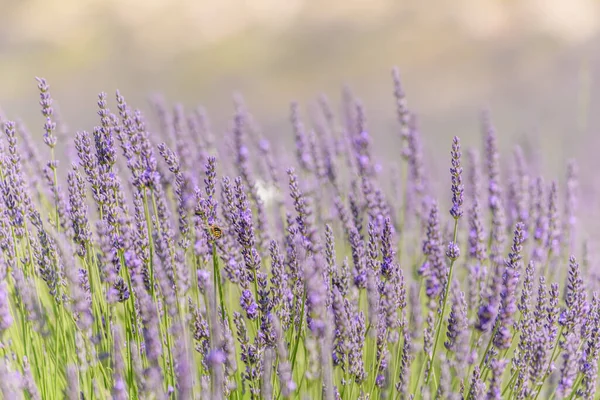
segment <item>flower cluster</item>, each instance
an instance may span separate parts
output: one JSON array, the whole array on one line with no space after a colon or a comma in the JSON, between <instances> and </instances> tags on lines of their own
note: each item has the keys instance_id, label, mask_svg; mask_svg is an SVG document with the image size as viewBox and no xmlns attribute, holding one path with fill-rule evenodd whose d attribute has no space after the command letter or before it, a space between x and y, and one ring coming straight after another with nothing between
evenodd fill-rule
<instances>
[{"instance_id":1,"label":"flower cluster","mask_svg":"<svg viewBox=\"0 0 600 400\"><path fill-rule=\"evenodd\" d=\"M534 399L551 397L596 399L600 349L600 292L583 230L579 229L577 168L574 160L568 164L564 194L557 180L543 179L518 147L505 184L496 134L487 112L483 118L483 157L472 147L463 159L460 138L448 138L450 174L446 173L439 193L428 175L415 113L410 108L397 68L392 75L399 136L397 160L378 159L363 104L346 88L339 117L323 95L312 104L306 120L298 103L292 102L290 132L296 149L280 152L266 138L240 95L236 95L231 129L217 136L203 108L191 110L154 99L157 127L139 110L132 108L119 91L113 99L101 92L97 102L98 126L73 134L73 147L58 136L49 83L38 77L42 118L39 149L24 124L1 118L0 159L0 397L7 399L307 399ZM72 162L65 168L58 161L65 156ZM487 202L482 189L487 178Z\"/></svg>"}]
</instances>

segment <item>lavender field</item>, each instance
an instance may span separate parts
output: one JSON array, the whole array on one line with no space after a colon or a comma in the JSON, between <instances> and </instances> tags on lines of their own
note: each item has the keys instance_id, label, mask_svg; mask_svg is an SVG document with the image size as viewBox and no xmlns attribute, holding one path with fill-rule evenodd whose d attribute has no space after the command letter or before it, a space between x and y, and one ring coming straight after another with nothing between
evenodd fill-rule
<instances>
[{"instance_id":1,"label":"lavender field","mask_svg":"<svg viewBox=\"0 0 600 400\"><path fill-rule=\"evenodd\" d=\"M512 154L500 154L491 109L472 118L481 120L480 144L474 148L463 146L459 137L445 136L447 176L430 177L424 157L417 110L412 110L397 68L390 78L389 105L397 114L397 125L386 134L395 157L377 157L362 102L346 88L339 103L320 96L308 105L291 102L287 135L293 135L295 146L282 151L270 142L240 94L233 97L229 130L213 132L205 109L156 102L151 116L126 101L127 93L101 93L86 109L98 118L94 129L77 131L74 137L60 135L62 121L56 114L48 81L37 78L42 118L24 123L16 116L0 115L0 391L4 399L575 399L596 399L600 345L600 298L579 213L578 167L573 160L561 176L540 176L518 145Z\"/></svg>"}]
</instances>

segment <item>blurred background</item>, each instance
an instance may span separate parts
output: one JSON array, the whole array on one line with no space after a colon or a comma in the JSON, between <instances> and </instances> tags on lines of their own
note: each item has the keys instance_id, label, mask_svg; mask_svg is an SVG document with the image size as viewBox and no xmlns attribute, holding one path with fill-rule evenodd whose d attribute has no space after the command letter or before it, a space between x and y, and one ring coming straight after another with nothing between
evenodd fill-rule
<instances>
[{"instance_id":1,"label":"blurred background","mask_svg":"<svg viewBox=\"0 0 600 400\"><path fill-rule=\"evenodd\" d=\"M480 146L479 111L488 107L498 132L505 161L515 143L521 144L528 154L541 154L539 163L548 175L563 178L567 158L577 157L584 179L581 186L587 198L598 199L593 188L598 164L600 114L592 112L599 106L597 73L600 69L600 2L591 0L142 0L0 0L0 106L10 118L22 117L32 132L42 134L43 120L39 112L35 75L47 78L60 113L71 131L91 128L97 121L95 105L97 92L121 90L130 104L149 111L148 97L159 92L170 102L180 101L188 107L201 104L207 107L217 133L226 130L233 111L232 94L239 90L268 137L291 143L291 128L288 120L290 100L297 100L305 105L323 92L338 105L342 86L347 83L366 106L369 127L380 155L397 158L397 134L390 71L393 66L399 66L410 106L419 116L426 154L432 169L446 172L451 136L460 135L466 145Z\"/></svg>"}]
</instances>

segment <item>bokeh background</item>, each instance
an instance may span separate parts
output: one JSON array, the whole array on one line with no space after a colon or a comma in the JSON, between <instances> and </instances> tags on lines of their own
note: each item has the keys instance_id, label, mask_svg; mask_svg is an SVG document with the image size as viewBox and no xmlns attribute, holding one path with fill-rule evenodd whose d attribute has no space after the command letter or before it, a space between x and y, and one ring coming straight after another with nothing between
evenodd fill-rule
<instances>
[{"instance_id":1,"label":"bokeh background","mask_svg":"<svg viewBox=\"0 0 600 400\"><path fill-rule=\"evenodd\" d=\"M179 101L189 107L201 104L207 108L217 132L226 130L233 110L232 93L240 91L268 137L291 144L291 128L288 122L290 100L306 104L324 92L333 102L339 102L342 86L347 83L366 106L369 126L379 154L390 159L398 156L395 119L390 72L393 65L399 66L412 110L418 113L430 170L447 171L450 137L459 134L467 145L480 146L479 111L488 108L496 125L505 161L515 143L521 144L549 177L563 177L567 158L577 158L582 172L582 191L589 204L597 204L597 177L600 122L597 73L600 69L600 2L593 0L179 0L0 0L0 106L10 118L22 117L32 132L42 134L35 75L47 78L61 117L72 131L91 128L97 121L95 106L97 92L121 90L130 104L149 110L148 97L159 92L170 102Z\"/></svg>"}]
</instances>

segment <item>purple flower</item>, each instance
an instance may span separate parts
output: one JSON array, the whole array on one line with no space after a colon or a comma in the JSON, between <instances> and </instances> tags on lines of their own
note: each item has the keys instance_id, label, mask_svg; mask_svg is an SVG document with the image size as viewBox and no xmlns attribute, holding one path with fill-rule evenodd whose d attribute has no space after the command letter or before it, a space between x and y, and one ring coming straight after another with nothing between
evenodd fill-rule
<instances>
[{"instance_id":1,"label":"purple flower","mask_svg":"<svg viewBox=\"0 0 600 400\"><path fill-rule=\"evenodd\" d=\"M273 320L273 324L276 336L276 351L279 358L278 367L277 365L279 379L281 387L281 393L284 398L288 398L295 391L297 386L293 379L291 366L288 360L288 351L285 342L285 338L280 323L275 317Z\"/></svg>"},{"instance_id":2,"label":"purple flower","mask_svg":"<svg viewBox=\"0 0 600 400\"><path fill-rule=\"evenodd\" d=\"M52 149L56 146L57 140L56 136L53 134L56 129L56 123L52 120L52 116L54 112L52 106L53 101L51 96L49 92L49 86L44 78L36 78L38 84L38 88L40 92L40 104L42 108L42 114L46 119L44 126L45 133L44 136L44 143Z\"/></svg>"},{"instance_id":3,"label":"purple flower","mask_svg":"<svg viewBox=\"0 0 600 400\"><path fill-rule=\"evenodd\" d=\"M25 223L26 209L31 207L31 200L26 190L24 176L23 178L21 159L17 145L15 123L7 120L4 124L4 131L6 134L8 145L8 156L4 161L8 161L8 165L2 165L5 176L4 181L1 186L1 191L3 195L11 225L17 238L21 238L25 232ZM4 158L2 151L0 151L0 157Z\"/></svg>"},{"instance_id":4,"label":"purple flower","mask_svg":"<svg viewBox=\"0 0 600 400\"><path fill-rule=\"evenodd\" d=\"M468 330L467 306L464 293L460 292L458 296L455 296L448 319L448 330L446 334L448 339L443 345L450 351L456 351L457 339L459 335L464 335Z\"/></svg>"},{"instance_id":5,"label":"purple flower","mask_svg":"<svg viewBox=\"0 0 600 400\"><path fill-rule=\"evenodd\" d=\"M292 125L295 139L296 149L296 158L301 168L305 171L310 172L312 169L312 165L311 154L309 150L308 141L303 124L300 118L299 111L299 107L297 102L292 102L290 108L290 118Z\"/></svg>"},{"instance_id":6,"label":"purple flower","mask_svg":"<svg viewBox=\"0 0 600 400\"><path fill-rule=\"evenodd\" d=\"M558 207L558 186L556 181L553 181L551 187L548 199L548 235L546 241L548 251L557 256L560 249L560 240L561 234Z\"/></svg>"},{"instance_id":7,"label":"purple flower","mask_svg":"<svg viewBox=\"0 0 600 400\"><path fill-rule=\"evenodd\" d=\"M113 330L113 339L114 337L112 358L113 362L113 378L114 384L112 390L113 397L117 400L124 400L128 399L127 388L125 381L125 366L122 355L121 350L122 345L120 328L116 327Z\"/></svg>"},{"instance_id":8,"label":"purple flower","mask_svg":"<svg viewBox=\"0 0 600 400\"><path fill-rule=\"evenodd\" d=\"M503 276L503 285L501 293L501 304L497 322L498 326L496 335L494 338L494 345L500 349L506 349L510 347L512 336L510 329L512 327L514 314L517 310L516 302L517 288L521 266L521 256L523 240L524 227L524 223L517 223L512 247L507 260Z\"/></svg>"},{"instance_id":9,"label":"purple flower","mask_svg":"<svg viewBox=\"0 0 600 400\"><path fill-rule=\"evenodd\" d=\"M91 238L91 233L88 218L88 211L86 201L86 189L84 181L79 172L76 164L73 164L68 176L69 188L69 196L70 214L73 231L73 238L78 247L77 252L80 257L85 257L87 250L87 245Z\"/></svg>"},{"instance_id":10,"label":"purple flower","mask_svg":"<svg viewBox=\"0 0 600 400\"><path fill-rule=\"evenodd\" d=\"M402 353L400 366L399 371L398 382L396 385L396 390L401 394L405 393L409 385L410 381L410 369L413 358L412 354L412 345L410 333L405 329L403 338Z\"/></svg>"},{"instance_id":11,"label":"purple flower","mask_svg":"<svg viewBox=\"0 0 600 400\"><path fill-rule=\"evenodd\" d=\"M226 357L223 351L219 349L214 349L216 350L211 350L206 357L206 362L209 367L210 368L214 369L219 367L226 362Z\"/></svg>"},{"instance_id":12,"label":"purple flower","mask_svg":"<svg viewBox=\"0 0 600 400\"><path fill-rule=\"evenodd\" d=\"M401 155L406 159L408 159L410 155L410 148L408 143L410 134L410 113L408 109L406 97L404 90L401 83L400 73L398 68L394 67L392 71L392 75L394 87L394 94L396 105L397 118L400 125L400 137L402 142Z\"/></svg>"},{"instance_id":13,"label":"purple flower","mask_svg":"<svg viewBox=\"0 0 600 400\"><path fill-rule=\"evenodd\" d=\"M594 292L591 309L589 315L586 320L586 323L589 327L588 332L586 341L583 353L583 362L582 369L583 374L581 394L583 398L594 398L597 388L596 382L598 374L598 362L600 354L600 333L597 328L600 321L600 302L598 293Z\"/></svg>"},{"instance_id":14,"label":"purple flower","mask_svg":"<svg viewBox=\"0 0 600 400\"><path fill-rule=\"evenodd\" d=\"M560 371L560 379L557 388L557 392L564 398L569 396L575 382L575 379L578 373L578 364L580 360L579 339L576 332L570 332L566 335L564 347L565 351L563 353L563 364Z\"/></svg>"},{"instance_id":15,"label":"purple flower","mask_svg":"<svg viewBox=\"0 0 600 400\"><path fill-rule=\"evenodd\" d=\"M5 281L0 281L0 335L12 325L13 319L10 310L7 285Z\"/></svg>"},{"instance_id":16,"label":"purple flower","mask_svg":"<svg viewBox=\"0 0 600 400\"><path fill-rule=\"evenodd\" d=\"M534 248L533 258L537 262L543 261L544 257L543 252L548 230L548 226L547 215L544 209L544 184L543 180L540 176L531 186L530 190L531 194L531 209L530 213L533 221L533 237L536 244Z\"/></svg>"},{"instance_id":17,"label":"purple flower","mask_svg":"<svg viewBox=\"0 0 600 400\"><path fill-rule=\"evenodd\" d=\"M424 166L421 145L421 139L417 124L417 119L415 115L411 113L409 123L410 133L408 137L408 142L409 154L408 163L410 182L410 197L406 200L415 201L415 210L420 220L425 221L430 204L427 194L427 179Z\"/></svg>"},{"instance_id":18,"label":"purple flower","mask_svg":"<svg viewBox=\"0 0 600 400\"><path fill-rule=\"evenodd\" d=\"M207 219L209 224L215 223L217 212L217 204L215 200L216 186L216 157L209 157L205 166L205 171L206 177L204 181L205 183L205 192L208 199L208 203Z\"/></svg>"},{"instance_id":19,"label":"purple flower","mask_svg":"<svg viewBox=\"0 0 600 400\"><path fill-rule=\"evenodd\" d=\"M394 252L392 249L392 225L391 220L388 216L385 220L383 228L381 243L381 251L382 255L381 268L381 273L383 277L389 278L394 256Z\"/></svg>"},{"instance_id":20,"label":"purple flower","mask_svg":"<svg viewBox=\"0 0 600 400\"><path fill-rule=\"evenodd\" d=\"M300 189L297 177L293 168L289 168L287 171L289 180L290 195L293 201L295 210L297 214L296 220L299 233L303 236L307 249L312 249L315 244L316 246L313 217L311 205L309 198L305 196Z\"/></svg>"},{"instance_id":21,"label":"purple flower","mask_svg":"<svg viewBox=\"0 0 600 400\"><path fill-rule=\"evenodd\" d=\"M338 288L334 286L333 291L332 309L333 313L335 327L334 334L333 359L334 365L340 365L345 368L349 351L351 346L349 304Z\"/></svg>"},{"instance_id":22,"label":"purple flower","mask_svg":"<svg viewBox=\"0 0 600 400\"><path fill-rule=\"evenodd\" d=\"M450 170L451 173L452 185L451 189L452 193L452 207L450 211L451 216L455 219L457 219L461 217L463 213L462 207L463 203L463 199L464 187L462 183L462 174L460 144L460 139L455 136L453 140L451 155L451 164L452 166Z\"/></svg>"},{"instance_id":23,"label":"purple flower","mask_svg":"<svg viewBox=\"0 0 600 400\"><path fill-rule=\"evenodd\" d=\"M504 207L502 201L502 194L500 178L499 151L498 153L495 130L492 125L488 114L484 113L482 117L482 123L485 136L485 149L488 178L488 199L489 205L492 215L491 244L491 252L490 257L492 261L497 264L502 264L502 252L505 240L506 232L506 224Z\"/></svg>"},{"instance_id":24,"label":"purple flower","mask_svg":"<svg viewBox=\"0 0 600 400\"><path fill-rule=\"evenodd\" d=\"M354 228L350 233L350 237L349 239L351 247L353 261L354 267L354 283L357 288L362 289L366 288L367 276L367 272L365 264L364 246L364 242L360 236L359 232Z\"/></svg>"},{"instance_id":25,"label":"purple flower","mask_svg":"<svg viewBox=\"0 0 600 400\"><path fill-rule=\"evenodd\" d=\"M475 201L469 213L469 223L470 227L469 236L469 256L481 263L487 258L487 251L485 241L485 234L481 218L481 209L478 200Z\"/></svg>"},{"instance_id":26,"label":"purple flower","mask_svg":"<svg viewBox=\"0 0 600 400\"><path fill-rule=\"evenodd\" d=\"M351 333L350 339L351 341L351 346L348 359L349 365L349 371L354 378L355 382L360 383L366 379L366 373L362 355L365 342L365 338L366 330L364 314L360 312L350 321Z\"/></svg>"},{"instance_id":27,"label":"purple flower","mask_svg":"<svg viewBox=\"0 0 600 400\"><path fill-rule=\"evenodd\" d=\"M492 377L487 395L487 400L501 400L502 398L501 389L502 391L502 376L508 360L501 360L493 359L490 364L491 364Z\"/></svg>"},{"instance_id":28,"label":"purple flower","mask_svg":"<svg viewBox=\"0 0 600 400\"><path fill-rule=\"evenodd\" d=\"M255 248L256 244L256 238L254 225L252 217L252 213L241 178L239 176L235 181L235 193L237 204L237 213L234 222L239 244L242 248L241 252L248 272L256 271L260 267L261 259Z\"/></svg>"},{"instance_id":29,"label":"purple flower","mask_svg":"<svg viewBox=\"0 0 600 400\"><path fill-rule=\"evenodd\" d=\"M181 170L180 159L172 150L167 147L165 143L161 143L158 147L160 153L163 157L170 170L175 176L175 194L177 198L177 210L179 218L179 230L183 238L187 238L189 230L188 221L188 211L186 206L187 198L186 200L187 182Z\"/></svg>"},{"instance_id":30,"label":"purple flower","mask_svg":"<svg viewBox=\"0 0 600 400\"><path fill-rule=\"evenodd\" d=\"M253 320L258 317L258 306L254 299L254 297L251 291L246 289L242 293L240 300L240 305L246 313L247 318Z\"/></svg>"},{"instance_id":31,"label":"purple flower","mask_svg":"<svg viewBox=\"0 0 600 400\"><path fill-rule=\"evenodd\" d=\"M450 242L447 248L446 255L450 260L454 261L459 258L460 254L460 250L459 246L455 243L454 242Z\"/></svg>"},{"instance_id":32,"label":"purple flower","mask_svg":"<svg viewBox=\"0 0 600 400\"><path fill-rule=\"evenodd\" d=\"M237 331L237 336L241 349L241 359L246 366L245 370L242 374L242 378L248 385L253 396L257 396L259 392L259 386L260 368L259 361L261 358L262 349L253 344L250 343L247 333L245 322L241 314L234 312L233 320Z\"/></svg>"},{"instance_id":33,"label":"purple flower","mask_svg":"<svg viewBox=\"0 0 600 400\"><path fill-rule=\"evenodd\" d=\"M587 306L586 294L582 278L580 274L580 268L575 257L571 255L569 262L569 272L565 298L566 309L561 312L558 322L569 331L580 325L584 318L585 310Z\"/></svg>"},{"instance_id":34,"label":"purple flower","mask_svg":"<svg viewBox=\"0 0 600 400\"><path fill-rule=\"evenodd\" d=\"M526 227L524 235L527 240L528 235L527 229L530 225L529 206L529 177L527 171L527 167L524 155L521 146L516 146L514 150L514 170L509 183L507 201L509 212L509 224L513 225L519 222L523 222Z\"/></svg>"},{"instance_id":35,"label":"purple flower","mask_svg":"<svg viewBox=\"0 0 600 400\"><path fill-rule=\"evenodd\" d=\"M482 381L479 366L475 366L475 368L473 371L469 392L467 398L475 400L483 400L485 396L485 383Z\"/></svg>"},{"instance_id":36,"label":"purple flower","mask_svg":"<svg viewBox=\"0 0 600 400\"><path fill-rule=\"evenodd\" d=\"M327 322L326 307L325 309L327 292L324 280L324 272L325 260L319 255L314 255L307 264L304 272L307 292L307 305L309 318L308 321L308 327L316 337L324 336Z\"/></svg>"},{"instance_id":37,"label":"purple flower","mask_svg":"<svg viewBox=\"0 0 600 400\"><path fill-rule=\"evenodd\" d=\"M427 257L427 268L423 268L423 275L427 277L426 282L426 293L429 298L435 298L440 295L445 283L446 275L446 267L443 255L443 247L439 225L438 208L435 202L431 208L427 229L427 235L422 247L424 255Z\"/></svg>"}]
</instances>

